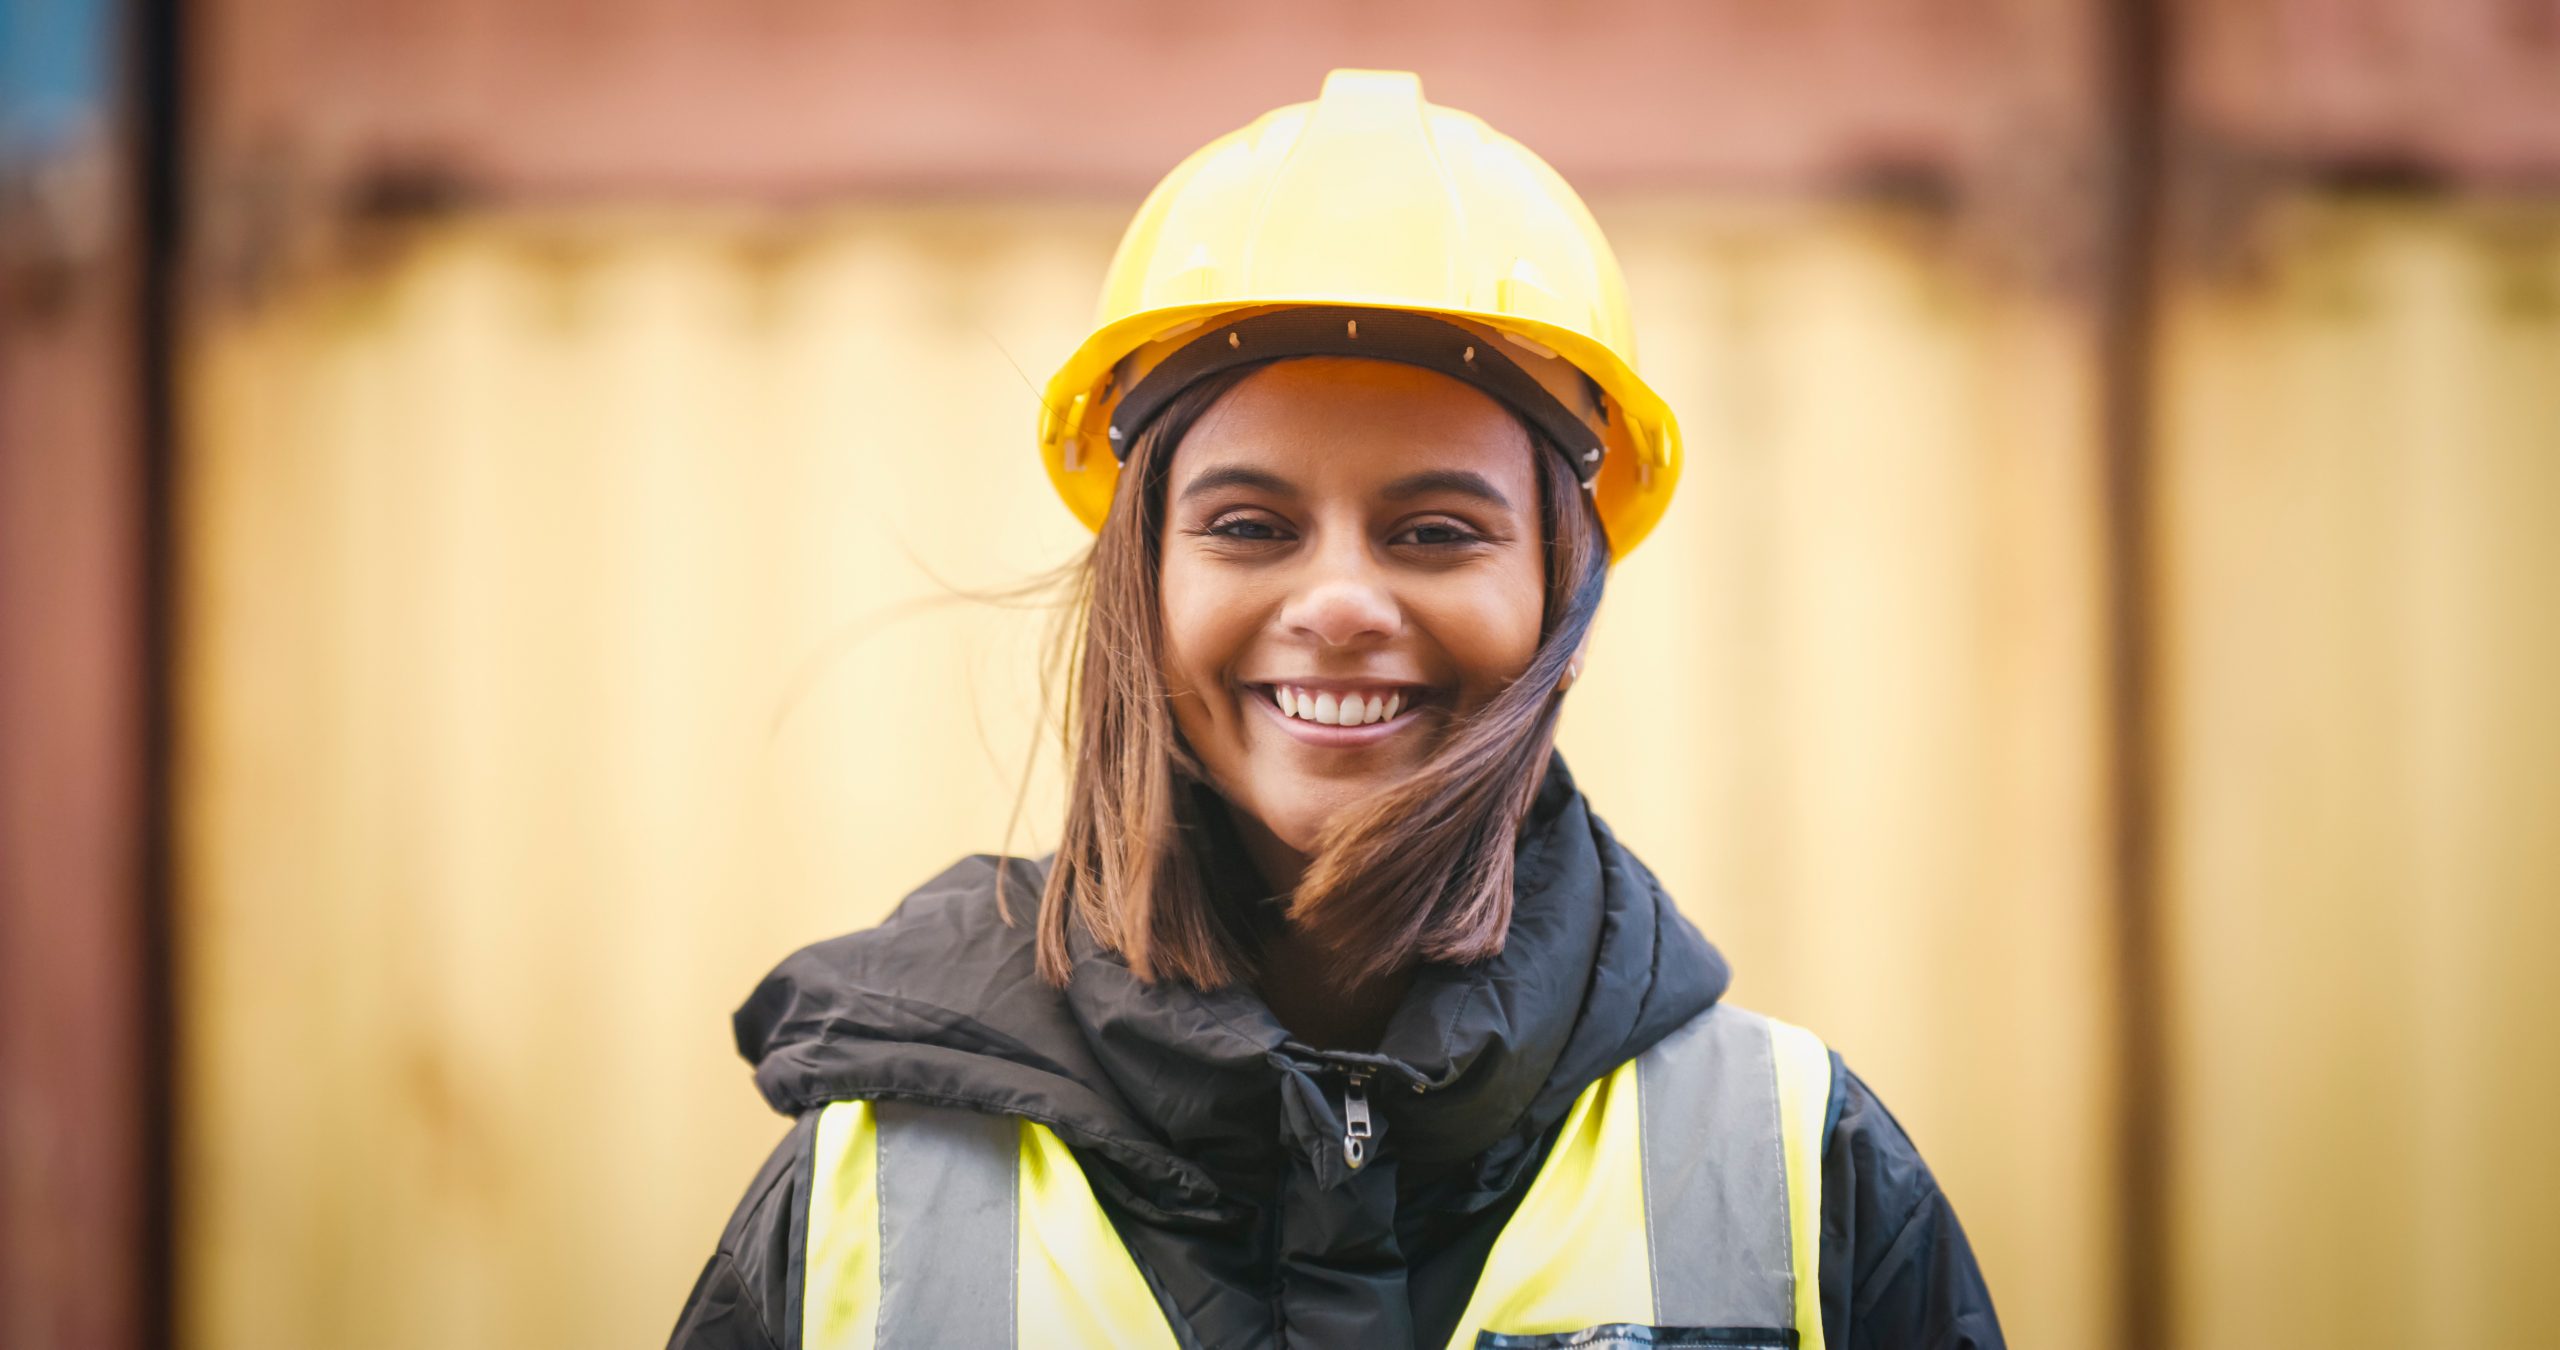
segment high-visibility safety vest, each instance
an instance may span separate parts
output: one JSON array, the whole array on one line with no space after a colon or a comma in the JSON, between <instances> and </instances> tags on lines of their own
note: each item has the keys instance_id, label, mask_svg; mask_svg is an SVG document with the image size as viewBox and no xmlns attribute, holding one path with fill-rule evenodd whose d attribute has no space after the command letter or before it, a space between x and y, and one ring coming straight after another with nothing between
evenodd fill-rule
<instances>
[{"instance_id":1,"label":"high-visibility safety vest","mask_svg":"<svg viewBox=\"0 0 2560 1350\"><path fill-rule=\"evenodd\" d=\"M1453 1350L1715 1345L1723 1350L1822 1350L1816 1262L1820 1235L1820 1155L1830 1076L1828 1050L1808 1031L1720 1003L1581 1094L1514 1215L1498 1235L1450 1345ZM900 1103L845 1100L826 1105L816 1128L803 1257L803 1350L908 1350L912 1347L1106 1346L1174 1350L1179 1341L1068 1148L1047 1127L1019 1118Z\"/></svg>"}]
</instances>

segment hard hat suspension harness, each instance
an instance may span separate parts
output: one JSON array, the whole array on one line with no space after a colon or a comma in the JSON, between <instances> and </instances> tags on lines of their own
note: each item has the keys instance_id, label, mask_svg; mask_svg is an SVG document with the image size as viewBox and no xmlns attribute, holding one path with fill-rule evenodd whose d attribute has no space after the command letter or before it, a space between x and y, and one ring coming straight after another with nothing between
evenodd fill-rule
<instances>
[{"instance_id":1,"label":"hard hat suspension harness","mask_svg":"<svg viewBox=\"0 0 2560 1350\"><path fill-rule=\"evenodd\" d=\"M1286 357L1329 355L1387 360L1444 373L1483 390L1535 426L1566 456L1584 489L1592 487L1605 451L1590 422L1567 408L1549 389L1478 333L1427 314L1384 308L1309 306L1280 310L1214 325L1157 364L1116 402L1106 434L1115 458L1125 464L1129 448L1177 393L1198 379L1239 366ZM1606 406L1588 376L1575 372L1596 410Z\"/></svg>"}]
</instances>

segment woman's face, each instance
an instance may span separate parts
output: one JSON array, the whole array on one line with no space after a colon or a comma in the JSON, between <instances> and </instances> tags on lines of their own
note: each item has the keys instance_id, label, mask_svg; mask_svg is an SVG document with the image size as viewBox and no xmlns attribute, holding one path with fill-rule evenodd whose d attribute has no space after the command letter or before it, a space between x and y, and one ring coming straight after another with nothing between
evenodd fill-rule
<instances>
[{"instance_id":1,"label":"woman's face","mask_svg":"<svg viewBox=\"0 0 2560 1350\"><path fill-rule=\"evenodd\" d=\"M1401 364L1336 356L1284 360L1250 374L1203 416L1179 444L1168 471L1161 577L1169 691L1176 724L1247 831L1258 825L1299 854L1307 854L1327 820L1419 766L1459 718L1477 711L1527 668L1539 642L1545 587L1534 449L1524 428L1498 401L1450 376Z\"/></svg>"}]
</instances>

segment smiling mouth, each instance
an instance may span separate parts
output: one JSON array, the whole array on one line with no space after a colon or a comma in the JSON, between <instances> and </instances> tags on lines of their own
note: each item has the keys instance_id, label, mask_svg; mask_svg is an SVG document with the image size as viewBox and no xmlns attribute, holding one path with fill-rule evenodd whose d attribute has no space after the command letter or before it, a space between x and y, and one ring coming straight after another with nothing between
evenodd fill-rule
<instances>
[{"instance_id":1,"label":"smiling mouth","mask_svg":"<svg viewBox=\"0 0 2560 1350\"><path fill-rule=\"evenodd\" d=\"M1355 729L1398 721L1407 713L1429 701L1430 691L1424 686L1392 685L1323 688L1280 683L1248 685L1261 701L1295 726Z\"/></svg>"}]
</instances>

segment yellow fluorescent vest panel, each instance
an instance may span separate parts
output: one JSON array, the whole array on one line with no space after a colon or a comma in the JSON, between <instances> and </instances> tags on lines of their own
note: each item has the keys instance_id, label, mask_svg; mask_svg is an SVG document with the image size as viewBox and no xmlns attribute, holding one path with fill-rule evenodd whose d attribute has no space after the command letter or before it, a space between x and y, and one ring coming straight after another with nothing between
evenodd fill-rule
<instances>
[{"instance_id":1,"label":"yellow fluorescent vest panel","mask_svg":"<svg viewBox=\"0 0 2560 1350\"><path fill-rule=\"evenodd\" d=\"M1134 1350L1171 1350L1176 1344L1156 1297L1091 1192L1088 1181L1066 1146L1048 1129L1026 1122L1021 1124L1022 1154L1020 1181L1017 1325L1023 1345L1127 1346Z\"/></svg>"},{"instance_id":2,"label":"yellow fluorescent vest panel","mask_svg":"<svg viewBox=\"0 0 2560 1350\"><path fill-rule=\"evenodd\" d=\"M1652 1324L1655 1320L1646 1232L1639 1104L1632 1063L1577 1100L1531 1187L1491 1248L1483 1275L1450 1343L1453 1348L1472 1346L1479 1330L1525 1335L1565 1332L1611 1323Z\"/></svg>"},{"instance_id":3,"label":"yellow fluorescent vest panel","mask_svg":"<svg viewBox=\"0 0 2560 1350\"><path fill-rule=\"evenodd\" d=\"M1793 1269L1799 1274L1795 1284L1795 1324L1800 1336L1798 1350L1824 1350L1825 1338L1820 1312L1819 1251L1823 1197L1819 1145L1831 1087L1829 1051L1811 1031L1778 1022L1772 1026L1773 1053L1784 1155L1783 1164L1790 1215Z\"/></svg>"},{"instance_id":4,"label":"yellow fluorescent vest panel","mask_svg":"<svg viewBox=\"0 0 2560 1350\"><path fill-rule=\"evenodd\" d=\"M813 1143L811 1175L819 1189L810 1196L805 1235L805 1289L802 1311L802 1344L805 1350L873 1350L881 1285L881 1228L878 1193L878 1132L869 1102L844 1100L824 1109Z\"/></svg>"}]
</instances>

